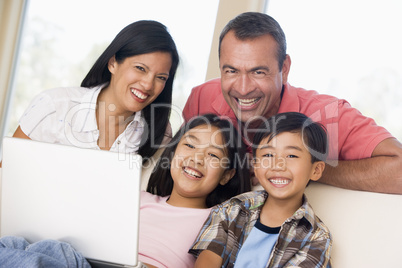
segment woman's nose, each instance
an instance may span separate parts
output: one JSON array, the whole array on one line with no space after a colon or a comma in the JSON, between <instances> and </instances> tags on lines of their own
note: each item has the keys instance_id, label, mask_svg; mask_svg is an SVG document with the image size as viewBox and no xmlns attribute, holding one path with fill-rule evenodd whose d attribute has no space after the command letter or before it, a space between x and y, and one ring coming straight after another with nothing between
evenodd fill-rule
<instances>
[{"instance_id":1,"label":"woman's nose","mask_svg":"<svg viewBox=\"0 0 402 268\"><path fill-rule=\"evenodd\" d=\"M144 75L141 80L140 83L142 85L143 89L148 91L151 90L152 90L154 81L154 77L153 79L152 75L148 74L149 75Z\"/></svg>"}]
</instances>

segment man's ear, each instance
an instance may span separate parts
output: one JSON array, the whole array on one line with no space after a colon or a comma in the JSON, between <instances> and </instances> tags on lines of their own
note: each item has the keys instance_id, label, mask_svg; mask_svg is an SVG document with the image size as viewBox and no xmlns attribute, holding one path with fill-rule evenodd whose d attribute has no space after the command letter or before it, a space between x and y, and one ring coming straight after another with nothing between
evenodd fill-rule
<instances>
[{"instance_id":1,"label":"man's ear","mask_svg":"<svg viewBox=\"0 0 402 268\"><path fill-rule=\"evenodd\" d=\"M283 64L282 67L282 84L285 85L287 83L288 79L289 71L290 73L291 61L290 56L287 54Z\"/></svg>"},{"instance_id":2,"label":"man's ear","mask_svg":"<svg viewBox=\"0 0 402 268\"><path fill-rule=\"evenodd\" d=\"M318 161L314 163L313 164L311 177L310 179L314 181L316 181L320 179L322 175L325 168L325 162L321 161Z\"/></svg>"},{"instance_id":3,"label":"man's ear","mask_svg":"<svg viewBox=\"0 0 402 268\"><path fill-rule=\"evenodd\" d=\"M223 185L227 184L233 177L235 175L236 171L235 169L229 169L225 171L220 181L220 184Z\"/></svg>"},{"instance_id":4,"label":"man's ear","mask_svg":"<svg viewBox=\"0 0 402 268\"><path fill-rule=\"evenodd\" d=\"M117 63L115 57L116 56L114 56L110 58L108 62L108 67L109 71L113 74L115 70Z\"/></svg>"}]
</instances>

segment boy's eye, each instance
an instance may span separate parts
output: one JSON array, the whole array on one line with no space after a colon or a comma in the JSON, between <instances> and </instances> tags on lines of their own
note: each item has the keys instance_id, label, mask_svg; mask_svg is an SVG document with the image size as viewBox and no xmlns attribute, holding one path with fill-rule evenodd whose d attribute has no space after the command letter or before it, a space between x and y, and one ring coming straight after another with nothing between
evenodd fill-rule
<instances>
[{"instance_id":1,"label":"boy's eye","mask_svg":"<svg viewBox=\"0 0 402 268\"><path fill-rule=\"evenodd\" d=\"M209 153L209 155L215 158L220 159L220 157L215 154L211 153Z\"/></svg>"},{"instance_id":2,"label":"boy's eye","mask_svg":"<svg viewBox=\"0 0 402 268\"><path fill-rule=\"evenodd\" d=\"M289 155L288 158L298 158L298 156L294 155Z\"/></svg>"},{"instance_id":3,"label":"boy's eye","mask_svg":"<svg viewBox=\"0 0 402 268\"><path fill-rule=\"evenodd\" d=\"M274 154L270 153L266 153L268 154L264 154L263 157L274 157Z\"/></svg>"}]
</instances>

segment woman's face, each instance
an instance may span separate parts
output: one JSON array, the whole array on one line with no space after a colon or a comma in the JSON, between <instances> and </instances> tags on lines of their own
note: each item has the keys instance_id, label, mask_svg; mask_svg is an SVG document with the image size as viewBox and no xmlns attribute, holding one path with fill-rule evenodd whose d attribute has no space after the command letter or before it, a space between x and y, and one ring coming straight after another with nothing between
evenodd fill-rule
<instances>
[{"instance_id":1,"label":"woman's face","mask_svg":"<svg viewBox=\"0 0 402 268\"><path fill-rule=\"evenodd\" d=\"M153 52L129 57L118 63L113 56L109 61L108 68L111 73L111 81L106 93L116 107L116 112L130 115L141 110L151 103L157 98L164 88L169 77L169 73L172 63L172 58L170 53L166 52Z\"/></svg>"}]
</instances>

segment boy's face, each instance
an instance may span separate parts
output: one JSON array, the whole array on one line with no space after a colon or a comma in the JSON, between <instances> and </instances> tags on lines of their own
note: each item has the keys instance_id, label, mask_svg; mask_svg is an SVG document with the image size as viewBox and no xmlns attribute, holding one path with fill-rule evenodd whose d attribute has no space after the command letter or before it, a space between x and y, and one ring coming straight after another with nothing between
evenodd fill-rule
<instances>
[{"instance_id":1,"label":"boy's face","mask_svg":"<svg viewBox=\"0 0 402 268\"><path fill-rule=\"evenodd\" d=\"M311 161L311 154L305 146L300 133L285 132L276 136L267 144L269 137L262 140L258 146L254 162L254 171L257 178L262 187L268 192L270 197L283 200L287 200L291 199L300 200L304 192L306 186L310 179L315 181L320 178L325 166L324 162L320 161L313 163Z\"/></svg>"}]
</instances>

